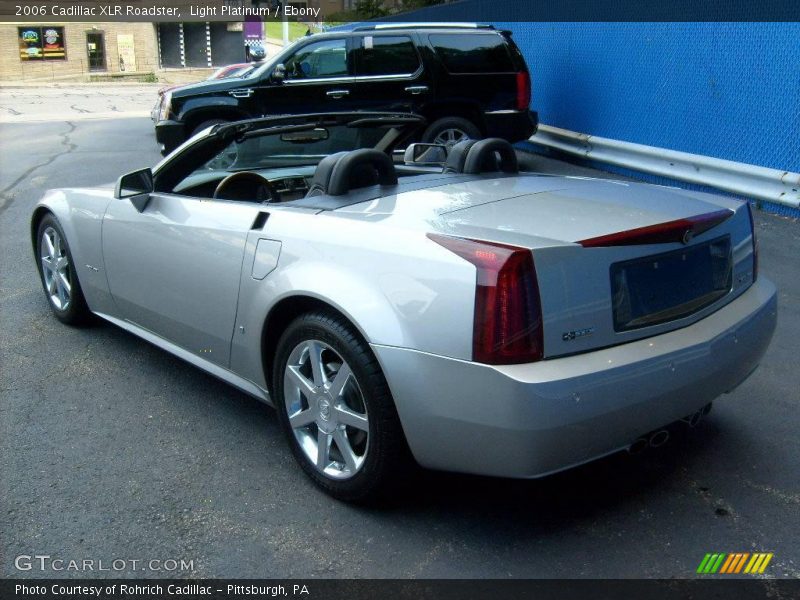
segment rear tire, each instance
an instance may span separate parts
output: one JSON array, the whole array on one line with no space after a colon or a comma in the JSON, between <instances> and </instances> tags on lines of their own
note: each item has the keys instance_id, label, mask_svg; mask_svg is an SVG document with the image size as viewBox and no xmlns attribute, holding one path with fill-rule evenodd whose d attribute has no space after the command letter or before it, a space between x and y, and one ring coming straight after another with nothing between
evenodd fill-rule
<instances>
[{"instance_id":1,"label":"rear tire","mask_svg":"<svg viewBox=\"0 0 800 600\"><path fill-rule=\"evenodd\" d=\"M344 501L366 503L381 500L407 478L413 463L388 386L378 363L369 347L345 319L326 312L314 312L300 316L287 327L278 344L272 377L274 398L280 422L295 458L309 477L329 495Z\"/></svg>"},{"instance_id":2,"label":"rear tire","mask_svg":"<svg viewBox=\"0 0 800 600\"><path fill-rule=\"evenodd\" d=\"M72 257L66 237L58 221L53 214L48 213L41 220L37 229L36 246L36 260L41 282L49 305L54 315L62 322L69 325L77 325L87 323L91 316L79 283L76 271L76 266Z\"/></svg>"},{"instance_id":3,"label":"rear tire","mask_svg":"<svg viewBox=\"0 0 800 600\"><path fill-rule=\"evenodd\" d=\"M483 137L480 130L473 122L461 117L444 117L433 122L424 132L422 136L422 141L426 143L434 143L446 145L449 149L457 143L466 139L479 139Z\"/></svg>"}]
</instances>

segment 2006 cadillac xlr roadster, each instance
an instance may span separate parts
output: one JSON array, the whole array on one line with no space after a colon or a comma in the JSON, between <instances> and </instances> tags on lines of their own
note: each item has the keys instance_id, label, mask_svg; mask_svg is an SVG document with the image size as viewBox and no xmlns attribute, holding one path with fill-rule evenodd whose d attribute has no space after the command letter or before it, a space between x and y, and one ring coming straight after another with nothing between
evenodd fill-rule
<instances>
[{"instance_id":1,"label":"2006 cadillac xlr roadster","mask_svg":"<svg viewBox=\"0 0 800 600\"><path fill-rule=\"evenodd\" d=\"M757 270L756 245L749 205L728 198L638 183L519 173L515 151L501 139L463 141L453 147L407 143L424 122L417 115L392 113L334 113L261 119L214 126L192 138L154 168L123 175L115 187L50 190L34 209L30 231L45 293L56 318L74 324L94 313L276 407L295 457L313 480L336 498L363 501L385 491L412 460L428 468L511 477L539 477L642 442L660 443L662 426L704 412L714 398L734 388L755 369L770 340L776 323L776 290Z\"/></svg>"}]
</instances>

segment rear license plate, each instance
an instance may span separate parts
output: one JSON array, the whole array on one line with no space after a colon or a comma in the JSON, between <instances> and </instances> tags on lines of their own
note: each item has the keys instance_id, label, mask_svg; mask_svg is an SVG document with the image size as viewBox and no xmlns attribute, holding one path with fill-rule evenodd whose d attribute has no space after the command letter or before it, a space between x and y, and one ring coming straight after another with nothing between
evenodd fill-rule
<instances>
[{"instance_id":1,"label":"rear license plate","mask_svg":"<svg viewBox=\"0 0 800 600\"><path fill-rule=\"evenodd\" d=\"M611 268L611 279L613 299L614 326L616 331L624 331L671 321L690 315L713 303L730 292L732 283L732 262L730 236L725 236L709 242L666 253L613 264Z\"/></svg>"}]
</instances>

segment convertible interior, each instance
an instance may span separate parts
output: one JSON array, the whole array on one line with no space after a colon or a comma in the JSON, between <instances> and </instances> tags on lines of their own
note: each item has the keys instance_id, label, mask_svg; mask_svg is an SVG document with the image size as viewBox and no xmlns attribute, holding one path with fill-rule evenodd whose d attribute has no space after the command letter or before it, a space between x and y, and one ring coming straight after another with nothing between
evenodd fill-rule
<instances>
[{"instance_id":1,"label":"convertible interior","mask_svg":"<svg viewBox=\"0 0 800 600\"><path fill-rule=\"evenodd\" d=\"M308 207L331 208L386 195L388 187L395 187L397 192L430 186L434 180L450 181L461 178L473 178L483 173L518 174L517 158L512 146L503 139L465 140L450 148L441 145L407 143L425 122L417 115L390 113L335 113L326 115L306 115L240 122L215 128L207 138L168 159L155 178L156 190L199 198L260 203L287 203Z\"/></svg>"}]
</instances>

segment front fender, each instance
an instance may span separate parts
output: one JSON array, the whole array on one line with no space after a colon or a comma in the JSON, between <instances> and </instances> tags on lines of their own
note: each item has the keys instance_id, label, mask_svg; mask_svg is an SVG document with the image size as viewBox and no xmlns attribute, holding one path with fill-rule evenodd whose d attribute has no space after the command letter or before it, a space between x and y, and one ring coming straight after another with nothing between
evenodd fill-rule
<instances>
[{"instance_id":1,"label":"front fender","mask_svg":"<svg viewBox=\"0 0 800 600\"><path fill-rule=\"evenodd\" d=\"M202 114L209 119L214 118L221 118L227 115L237 115L237 118L246 118L246 114L241 108L237 99L222 92L226 95L219 95L191 98L187 99L180 107L178 114L178 120L185 123L197 116Z\"/></svg>"},{"instance_id":2,"label":"front fender","mask_svg":"<svg viewBox=\"0 0 800 600\"><path fill-rule=\"evenodd\" d=\"M31 225L32 241L35 255L36 241L36 229L41 218L46 212L52 213L58 221L67 240L73 260L75 272L90 310L114 315L115 311L108 289L102 254L102 220L108 205L112 200L113 189L109 188L90 188L88 189L65 189L49 190L35 206L32 216Z\"/></svg>"}]
</instances>

